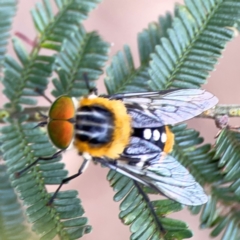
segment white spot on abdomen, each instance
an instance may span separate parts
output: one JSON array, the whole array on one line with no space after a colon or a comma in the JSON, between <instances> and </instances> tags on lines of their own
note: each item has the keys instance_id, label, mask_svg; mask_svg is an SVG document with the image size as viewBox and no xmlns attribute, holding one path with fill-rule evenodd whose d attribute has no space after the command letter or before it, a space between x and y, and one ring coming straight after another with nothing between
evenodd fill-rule
<instances>
[{"instance_id":1,"label":"white spot on abdomen","mask_svg":"<svg viewBox=\"0 0 240 240\"><path fill-rule=\"evenodd\" d=\"M167 137L166 133L162 133L161 138L162 143L165 143L167 139Z\"/></svg>"},{"instance_id":2,"label":"white spot on abdomen","mask_svg":"<svg viewBox=\"0 0 240 240\"><path fill-rule=\"evenodd\" d=\"M154 141L158 141L160 138L160 134L159 130L155 129L153 132L153 139Z\"/></svg>"},{"instance_id":3,"label":"white spot on abdomen","mask_svg":"<svg viewBox=\"0 0 240 240\"><path fill-rule=\"evenodd\" d=\"M152 133L151 129L144 129L143 135L144 139L148 140L151 139L152 135Z\"/></svg>"}]
</instances>

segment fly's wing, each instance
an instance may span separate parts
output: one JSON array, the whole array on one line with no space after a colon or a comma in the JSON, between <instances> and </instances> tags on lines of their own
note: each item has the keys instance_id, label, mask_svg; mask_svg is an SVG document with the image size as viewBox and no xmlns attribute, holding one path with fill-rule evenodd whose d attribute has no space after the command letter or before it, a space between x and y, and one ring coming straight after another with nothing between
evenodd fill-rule
<instances>
[{"instance_id":1,"label":"fly's wing","mask_svg":"<svg viewBox=\"0 0 240 240\"><path fill-rule=\"evenodd\" d=\"M198 89L183 89L181 90L175 90L162 94L162 92L131 93L127 94L122 94L122 100L125 104L128 111L132 118L132 126L136 128L149 127L159 127L165 125L173 125L180 122L190 119L213 107L218 103L218 99L210 93L204 90Z\"/></svg>"},{"instance_id":2,"label":"fly's wing","mask_svg":"<svg viewBox=\"0 0 240 240\"><path fill-rule=\"evenodd\" d=\"M188 170L175 159L171 156L161 152L160 148L149 142L139 138L133 137L130 143L117 163L115 170L120 172L154 189L169 198L186 205L194 206L201 205L207 202L208 198L203 189L195 180ZM143 163L147 163L144 168Z\"/></svg>"},{"instance_id":3,"label":"fly's wing","mask_svg":"<svg viewBox=\"0 0 240 240\"><path fill-rule=\"evenodd\" d=\"M140 167L142 167L147 164L153 164L156 160L160 158L161 150L159 147L143 139L141 139L137 137L131 137L130 142L121 155L121 159L119 160L123 160L126 162L131 165L136 165Z\"/></svg>"}]
</instances>

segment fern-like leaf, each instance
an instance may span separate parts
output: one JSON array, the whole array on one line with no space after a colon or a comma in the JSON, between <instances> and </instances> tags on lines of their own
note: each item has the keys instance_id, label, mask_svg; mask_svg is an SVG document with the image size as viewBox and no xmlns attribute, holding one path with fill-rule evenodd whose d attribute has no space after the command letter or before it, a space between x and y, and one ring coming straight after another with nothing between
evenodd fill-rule
<instances>
[{"instance_id":1,"label":"fern-like leaf","mask_svg":"<svg viewBox=\"0 0 240 240\"><path fill-rule=\"evenodd\" d=\"M30 239L30 234L28 231L27 225L23 223L25 222L25 221L23 213L21 206L18 201L16 194L12 188L12 187L9 180L9 176L7 173L6 165L0 164L0 239L7 240L15 240Z\"/></svg>"},{"instance_id":2,"label":"fern-like leaf","mask_svg":"<svg viewBox=\"0 0 240 240\"><path fill-rule=\"evenodd\" d=\"M63 40L69 37L73 33L71 32L77 31L79 25L85 18L86 20L88 13L102 0L88 0L84 1L78 0L55 0L58 9L58 13L55 17L54 15L51 4L49 0L44 0L43 3L37 3L36 7L31 11L32 15L35 26L40 35L39 40L39 47L46 48L58 51L61 49L61 44Z\"/></svg>"},{"instance_id":3,"label":"fern-like leaf","mask_svg":"<svg viewBox=\"0 0 240 240\"><path fill-rule=\"evenodd\" d=\"M216 159L220 158L219 163L218 161L219 168L220 166L222 170L222 174L224 174L224 182L226 182L235 181L239 179L240 171L240 164L239 160L240 154L239 150L240 144L240 134L238 131L234 131L226 129L225 129L223 130L222 130L217 139L216 144L216 152L215 157Z\"/></svg>"},{"instance_id":4,"label":"fern-like leaf","mask_svg":"<svg viewBox=\"0 0 240 240\"><path fill-rule=\"evenodd\" d=\"M162 239L163 237L167 240L174 239L178 239L189 238L192 236L192 232L188 228L188 227L184 222L164 217L173 212L179 211L183 208L181 204L170 200L164 200L152 201L151 203L158 218L163 227L166 232L166 234L162 232L157 223L154 215L148 204L144 198L140 193L136 187L133 180L132 180L127 177L115 172L116 171L110 170L108 174L107 178L116 193L114 196L114 201L122 201L120 205L120 212L119 217L125 225L130 225L130 231L132 232L131 239Z\"/></svg>"},{"instance_id":5,"label":"fern-like leaf","mask_svg":"<svg viewBox=\"0 0 240 240\"><path fill-rule=\"evenodd\" d=\"M215 163L218 167L218 171L211 171L211 175L213 173L220 175L221 177L212 187L212 197L211 199L204 208L201 217L202 227L214 227L211 233L213 237L217 236L224 231L222 239L238 239L240 236L240 229L239 225L240 219L238 210L240 205L240 185L239 176L240 172L239 162L240 154L239 150L240 146L240 133L238 132L227 129L223 129L219 135L216 142L215 151ZM219 207L219 202L222 204Z\"/></svg>"},{"instance_id":6,"label":"fern-like leaf","mask_svg":"<svg viewBox=\"0 0 240 240\"><path fill-rule=\"evenodd\" d=\"M42 91L46 89L48 82L47 78L51 75L52 69L52 65L54 62L54 57L42 55L29 55L25 49L21 42L18 38L13 38L13 44L15 52L19 59L20 63L16 61L16 60L9 56L6 57L4 64L5 70L4 68L5 74L3 80L3 85L5 86L4 93L10 101L10 102L5 105L5 107L11 109L11 111L16 111L22 109L22 105L35 105L37 101L30 96L36 96L40 95L34 90L38 89Z\"/></svg>"},{"instance_id":7,"label":"fern-like leaf","mask_svg":"<svg viewBox=\"0 0 240 240\"><path fill-rule=\"evenodd\" d=\"M239 191L240 187L239 174L239 161L240 133L226 129L223 129L218 137L215 148L210 155L214 154L213 158L201 163L209 167L200 170L201 173L205 173L205 182L211 183L214 179L214 185L211 186L211 197L208 202L203 208L200 220L201 220L201 228L213 228L210 236L215 237L224 232L222 239L228 240L229 239L239 239L240 235L239 221L240 223L239 211L240 195ZM200 207L194 207L190 209L195 215L200 211ZM198 160L193 156L193 165L195 158L198 163ZM210 168L209 164L215 166Z\"/></svg>"},{"instance_id":8,"label":"fern-like leaf","mask_svg":"<svg viewBox=\"0 0 240 240\"><path fill-rule=\"evenodd\" d=\"M240 16L239 5L239 1L223 0L222 1L216 0L201 0L197 1L193 0L185 0L186 6L178 5L176 11L176 16L173 20L172 27L166 31L168 36L161 39L161 44L155 48L155 52L152 56L149 73L152 81L150 85L153 90L159 89L163 90L170 87L177 88L198 88L205 83L210 70L212 71L227 42L233 38L234 34L234 28L238 22Z\"/></svg>"},{"instance_id":9,"label":"fern-like leaf","mask_svg":"<svg viewBox=\"0 0 240 240\"><path fill-rule=\"evenodd\" d=\"M3 127L1 131L1 141L3 142L2 149L4 153L3 156L7 164L9 173L11 174L12 184L17 189L24 204L28 206L26 211L30 222L34 223L32 229L38 233L41 237L41 239L52 239L57 235L63 239L77 239L86 233L91 232L91 227L86 225L87 219L83 217L84 211L80 204L80 200L76 198L78 192L72 191L60 192L54 202L54 206L47 206L46 204L49 200L50 197L46 190L45 185L54 184L60 184L63 178L67 176L67 171L63 169L65 164L59 163L60 157L50 161L44 161L34 166L20 177L16 177L15 173L22 170L26 166L39 157L52 155L56 151L49 142L47 135L41 130L34 128L35 125L31 123L26 124L22 123L26 120L26 117L11 122L9 126Z\"/></svg>"},{"instance_id":10,"label":"fern-like leaf","mask_svg":"<svg viewBox=\"0 0 240 240\"><path fill-rule=\"evenodd\" d=\"M107 70L108 75L105 82L108 92L111 94L118 92L131 92L148 90L147 83L151 77L150 87L154 90L163 90L170 87L181 88L196 88L205 82L206 78L211 70L213 70L215 64L227 42L234 36L234 31L233 27L237 24L240 12L237 7L238 3L230 1L206 1L200 0L198 1L186 0L186 6L177 6L174 19L167 24L168 29L163 32L162 38L157 41L152 45L153 41L146 41L143 45L147 50L148 54L140 50L140 56L144 56L146 61L150 61L147 58L155 46L155 53L151 55L151 60L149 72L140 71L142 66L145 71L148 65L141 61L141 65L139 69L135 69L133 63L131 54L129 48L125 47L124 52L120 52L114 57L111 65ZM186 125L180 125L173 128L176 144L172 155L184 165L190 169L191 174L202 184L207 184L221 180L222 175L219 171L219 167L217 162L212 160L214 155L210 145L197 146L204 141L195 130L190 129L186 129ZM201 210L201 207L191 207L192 212L196 214ZM139 71L145 73L145 78L135 78ZM160 36L158 28L154 36ZM149 37L149 30L144 33ZM213 216L209 222L216 220ZM168 233L171 235L171 228ZM128 186L127 182L124 186ZM209 203L212 206L211 200ZM232 12L234 17L232 19Z\"/></svg>"},{"instance_id":11,"label":"fern-like leaf","mask_svg":"<svg viewBox=\"0 0 240 240\"><path fill-rule=\"evenodd\" d=\"M11 0L9 1L1 1L0 4L0 46L0 70L1 70L4 59L5 53L6 53L6 49L10 35L10 29L12 24L12 20L16 12L17 4L17 0Z\"/></svg>"},{"instance_id":12,"label":"fern-like leaf","mask_svg":"<svg viewBox=\"0 0 240 240\"><path fill-rule=\"evenodd\" d=\"M213 190L213 197L210 198L207 204L203 207L200 220L201 222L201 227L204 228L213 228L212 232L210 233L211 237L215 237L224 232L222 238L220 239L224 240L235 239L239 239L240 235L239 224L239 215L238 206L235 204L229 207L231 208L232 207L231 211L230 211L225 212L226 207L229 211L228 206L224 206L219 204L219 198L215 195ZM229 192L229 189L225 189L226 190L221 192L224 196L225 192Z\"/></svg>"},{"instance_id":13,"label":"fern-like leaf","mask_svg":"<svg viewBox=\"0 0 240 240\"><path fill-rule=\"evenodd\" d=\"M150 55L154 52L154 48L160 43L160 38L167 35L167 27L171 26L172 22L172 19L169 14L164 18L160 18L160 25L164 28L160 28L158 24L150 24L148 29L143 31L139 36L139 49L141 62L141 66L137 69L134 68L132 57L129 47L125 45L124 52L120 52L114 57L110 66L107 70L107 79L106 77L105 82L109 95L118 92L132 92L148 90L148 84L149 76L147 71L149 65ZM132 224L130 228L133 233L131 237L133 239L147 239L150 237L158 239L161 234L161 229L159 229L154 219L153 212L147 207L148 205L135 186L132 180L119 174L115 173L111 170L109 173L108 178L111 184L117 192L114 198L115 202L124 199L120 207L121 211L119 216L126 225ZM189 238L193 235L185 223L180 221L167 218L165 216L171 212L179 211L182 208L175 208L180 205L179 203L171 204L173 202L169 200L164 200L162 201L158 201L158 208L153 209L156 213L161 212L158 216L159 220L167 232L163 239L178 239ZM202 142L201 138L195 138L200 134L191 130L186 130L186 125L177 127L175 131L181 128L178 138L185 136L185 141L181 138L183 146L195 148L195 145ZM210 146L205 146L195 151L197 157L202 160L209 155ZM137 214L138 209L145 209L145 215ZM144 188L145 192L155 193L154 191ZM128 204L126 208L122 208L122 204L126 203ZM188 155L186 154L180 159L183 159ZM177 154L176 159L181 158ZM143 227L141 227L141 223L145 223ZM169 203L167 207L163 204ZM196 174L199 169L195 169ZM126 217L128 221L124 221Z\"/></svg>"},{"instance_id":14,"label":"fern-like leaf","mask_svg":"<svg viewBox=\"0 0 240 240\"><path fill-rule=\"evenodd\" d=\"M148 28L142 31L138 36L138 47L141 64L140 68L135 68L132 55L130 48L126 45L123 51L119 51L113 58L110 66L106 70L107 75L105 79L105 85L109 94L112 94L122 92L132 92L145 91L149 89L148 82L150 78L148 72L150 56L154 51L156 45L160 44L160 38L166 33L167 27L171 26L172 18L170 14L166 14L166 17L159 18L159 24L155 23L149 24Z\"/></svg>"},{"instance_id":15,"label":"fern-like leaf","mask_svg":"<svg viewBox=\"0 0 240 240\"><path fill-rule=\"evenodd\" d=\"M179 124L181 125L173 126L172 130L175 136L175 143L173 151L171 154L181 163L190 170L191 174L195 177L197 181L203 185L209 183L220 180L222 176L219 172L218 162L212 160L214 154L211 150L211 144L206 144L199 147L196 146L203 143L203 138L199 136L199 132L193 129L187 129L187 124Z\"/></svg>"},{"instance_id":16,"label":"fern-like leaf","mask_svg":"<svg viewBox=\"0 0 240 240\"><path fill-rule=\"evenodd\" d=\"M35 9L32 10L32 14L35 25L40 34L32 51L31 54L28 54L18 38L13 39L14 49L19 60L20 64L10 57L7 57L4 67L5 67L5 75L3 81L5 88L4 93L11 102L4 106L14 111L22 109L22 104L27 105L36 105L36 100L28 96L38 96L34 89L38 88L41 92L45 90L48 83L47 78L52 74L52 68L55 58L51 56L40 55L39 52L41 48L47 48L60 51L63 40L68 37L79 28L79 23L84 19L85 19L89 11L95 7L99 1L90 1L70 0L66 1L60 0L55 0L59 11L55 17L49 0L44 0L44 3L38 3Z\"/></svg>"},{"instance_id":17,"label":"fern-like leaf","mask_svg":"<svg viewBox=\"0 0 240 240\"><path fill-rule=\"evenodd\" d=\"M79 200L76 191L60 192L54 202L54 207L45 206L49 199L49 195L45 188L45 184L60 184L62 180L68 173L63 169L64 165L58 162L59 158L51 161L39 163L19 178L15 178L14 173L21 170L39 157L53 154L56 151L49 142L48 137L43 132L38 129L34 129L34 124L26 124L27 116L22 117L18 114L18 119L12 119L8 126L4 127L1 132L1 138L4 142L2 148L4 152L3 156L5 160L12 178L13 184L19 192L24 204L28 206L27 213L30 222L34 223L32 229L41 236L41 239L52 239L57 235L62 239L77 239L91 231L91 227L87 225L87 219L82 216L84 212ZM18 112L26 105L35 105L37 101L31 97L37 95L36 88L42 92L46 89L48 82L48 77L50 76L55 65L55 56L47 56L39 54L40 49L47 46L55 36L61 37L56 41L59 47L66 37L72 36L72 32L76 32L79 27L79 23L84 19L88 11L94 7L96 2L90 1L56 1L59 8L58 14L54 17L48 0L45 0L43 9L41 4L37 5L37 12L34 16L36 26L39 17L45 22L44 11L47 14L49 22L45 25L44 34L40 34L39 38L29 55L18 38L14 38L13 42L15 51L18 58L19 62L8 56L5 62L5 75L3 81L5 88L4 92L10 101L4 106L9 108L11 112ZM105 47L95 53L101 53L106 51L106 46L94 32L89 37L90 41L88 43L95 51L97 47ZM61 34L63 28L68 28L67 35ZM100 69L101 63L94 65L87 65L90 68L97 65ZM60 30L59 35L54 35L53 29L57 31ZM93 40L95 48L90 44ZM53 47L54 50L61 48ZM88 49L88 54L92 52Z\"/></svg>"},{"instance_id":18,"label":"fern-like leaf","mask_svg":"<svg viewBox=\"0 0 240 240\"><path fill-rule=\"evenodd\" d=\"M55 97L65 94L75 97L79 97L83 95L88 94L89 90L85 81L83 78L83 74L86 73L91 87L95 87L95 82L92 81L99 78L102 73L102 69L107 59L107 55L109 47L109 44L103 41L96 32L86 33L83 27L81 25L77 31L73 32L71 37L67 39L63 42L61 50L56 58L56 72L58 73L59 79L53 79L53 83L56 88L52 92Z\"/></svg>"}]
</instances>

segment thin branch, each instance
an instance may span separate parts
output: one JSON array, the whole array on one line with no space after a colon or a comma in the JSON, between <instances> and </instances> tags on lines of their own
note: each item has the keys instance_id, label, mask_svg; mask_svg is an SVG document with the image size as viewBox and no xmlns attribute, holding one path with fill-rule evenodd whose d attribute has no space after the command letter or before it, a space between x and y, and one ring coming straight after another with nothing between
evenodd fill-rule
<instances>
[{"instance_id":1,"label":"thin branch","mask_svg":"<svg viewBox=\"0 0 240 240\"><path fill-rule=\"evenodd\" d=\"M4 119L6 118L17 119L21 116L23 115L27 115L29 116L27 122L38 122L42 120L43 118L41 114L45 114L48 112L49 108L50 107L29 107L31 108L26 108L21 112L15 112L13 113L5 109L0 109L0 124L5 123Z\"/></svg>"},{"instance_id":2,"label":"thin branch","mask_svg":"<svg viewBox=\"0 0 240 240\"><path fill-rule=\"evenodd\" d=\"M15 32L15 36L16 36L32 47L34 48L36 44L36 40L32 41L32 40L28 38L29 37L24 34L20 32Z\"/></svg>"},{"instance_id":3,"label":"thin branch","mask_svg":"<svg viewBox=\"0 0 240 240\"><path fill-rule=\"evenodd\" d=\"M240 117L240 105L235 104L232 104L228 105L216 105L215 107L208 110L199 115L198 117L203 118L210 118L214 119L218 116L228 115L226 116L231 117Z\"/></svg>"},{"instance_id":4,"label":"thin branch","mask_svg":"<svg viewBox=\"0 0 240 240\"><path fill-rule=\"evenodd\" d=\"M39 112L43 113L47 113L49 109L49 107L29 107L31 108L26 108L20 113L12 113L5 109L1 109L0 107L0 124L5 123L4 118L8 117L13 118L19 118L21 114L22 115L27 114L29 115L28 122L37 122L43 119L39 113ZM229 117L240 117L240 105L234 104L230 104L232 105L218 105L211 109L206 111L198 116L198 117L202 118L206 118L215 119L219 116L227 115Z\"/></svg>"}]
</instances>

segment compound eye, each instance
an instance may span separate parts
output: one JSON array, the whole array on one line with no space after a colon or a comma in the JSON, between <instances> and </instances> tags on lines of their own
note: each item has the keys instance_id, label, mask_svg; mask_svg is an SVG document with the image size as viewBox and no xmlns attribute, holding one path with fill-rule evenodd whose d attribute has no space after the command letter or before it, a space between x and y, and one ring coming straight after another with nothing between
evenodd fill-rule
<instances>
[{"instance_id":1,"label":"compound eye","mask_svg":"<svg viewBox=\"0 0 240 240\"><path fill-rule=\"evenodd\" d=\"M66 149L71 143L74 136L74 125L71 123L67 121L63 120L51 120L48 124L48 133L50 138L52 142L57 148L62 149Z\"/></svg>"},{"instance_id":2,"label":"compound eye","mask_svg":"<svg viewBox=\"0 0 240 240\"><path fill-rule=\"evenodd\" d=\"M52 105L49 111L49 117L50 119L54 119L67 120L73 118L75 115L75 109L74 104L71 97L67 96L62 96L55 100L55 101Z\"/></svg>"}]
</instances>

